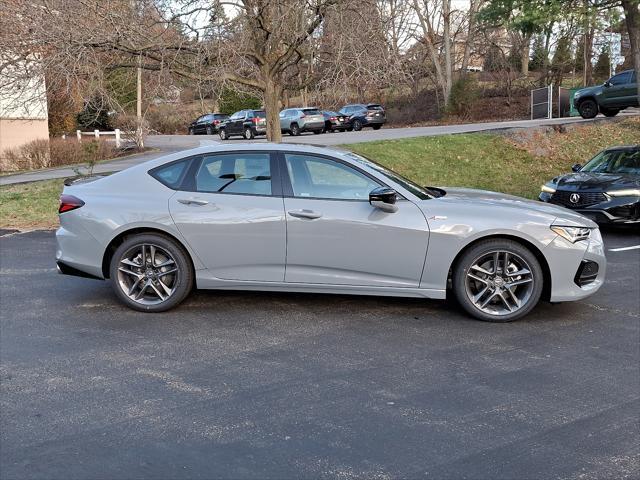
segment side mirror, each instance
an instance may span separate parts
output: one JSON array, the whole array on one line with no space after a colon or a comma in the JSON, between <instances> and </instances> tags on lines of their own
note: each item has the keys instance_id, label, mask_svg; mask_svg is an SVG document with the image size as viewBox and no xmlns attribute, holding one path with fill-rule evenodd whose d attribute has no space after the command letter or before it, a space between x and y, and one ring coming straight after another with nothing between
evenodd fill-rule
<instances>
[{"instance_id":1,"label":"side mirror","mask_svg":"<svg viewBox=\"0 0 640 480\"><path fill-rule=\"evenodd\" d=\"M579 172L581 170L582 166L581 164L574 164L572 167L572 171L575 172Z\"/></svg>"},{"instance_id":2,"label":"side mirror","mask_svg":"<svg viewBox=\"0 0 640 480\"><path fill-rule=\"evenodd\" d=\"M396 191L388 187L377 187L369 193L369 203L374 207L389 213L395 213L398 209L396 204L397 196Z\"/></svg>"},{"instance_id":3,"label":"side mirror","mask_svg":"<svg viewBox=\"0 0 640 480\"><path fill-rule=\"evenodd\" d=\"M609 81L605 81L603 85L606 88L608 88L612 86L612 85Z\"/></svg>"}]
</instances>

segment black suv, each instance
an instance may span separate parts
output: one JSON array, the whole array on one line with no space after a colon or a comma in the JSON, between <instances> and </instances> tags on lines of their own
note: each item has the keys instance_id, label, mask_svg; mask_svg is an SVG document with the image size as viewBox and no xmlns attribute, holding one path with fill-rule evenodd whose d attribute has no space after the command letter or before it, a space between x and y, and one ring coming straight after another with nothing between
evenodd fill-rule
<instances>
[{"instance_id":1,"label":"black suv","mask_svg":"<svg viewBox=\"0 0 640 480\"><path fill-rule=\"evenodd\" d=\"M262 135L266 134L266 115L264 110L241 110L233 114L223 123L219 127L219 135L222 140L226 140L234 135L242 136L248 140L252 139L257 135Z\"/></svg>"},{"instance_id":2,"label":"black suv","mask_svg":"<svg viewBox=\"0 0 640 480\"><path fill-rule=\"evenodd\" d=\"M574 105L583 118L594 118L599 112L606 116L611 117L616 115L619 111L628 107L635 107L639 106L639 102L637 90L637 76L635 70L628 70L613 76L602 85L580 89L574 95Z\"/></svg>"},{"instance_id":3,"label":"black suv","mask_svg":"<svg viewBox=\"0 0 640 480\"><path fill-rule=\"evenodd\" d=\"M380 104L369 103L371 104L357 104L347 105L342 108L339 113L344 115L347 119L346 123L349 131L350 130L360 131L363 127L371 127L375 130L379 130L386 121L386 117L384 109Z\"/></svg>"},{"instance_id":4,"label":"black suv","mask_svg":"<svg viewBox=\"0 0 640 480\"><path fill-rule=\"evenodd\" d=\"M188 126L188 132L190 135L203 134L211 135L218 132L218 126L230 116L218 113L209 113L199 117Z\"/></svg>"}]
</instances>

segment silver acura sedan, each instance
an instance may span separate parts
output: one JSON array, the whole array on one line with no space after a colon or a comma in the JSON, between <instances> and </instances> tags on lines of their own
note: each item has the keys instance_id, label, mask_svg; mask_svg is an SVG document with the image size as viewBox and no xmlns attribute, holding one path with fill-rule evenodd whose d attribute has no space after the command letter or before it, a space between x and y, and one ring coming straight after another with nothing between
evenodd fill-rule
<instances>
[{"instance_id":1,"label":"silver acura sedan","mask_svg":"<svg viewBox=\"0 0 640 480\"><path fill-rule=\"evenodd\" d=\"M265 144L236 144L198 148L165 156L109 176L68 182L60 199L56 260L61 273L110 280L117 296L124 304L141 311L160 312L176 306L196 287L204 289L287 291L433 298L443 299L452 294L469 314L484 321L509 322L529 313L542 297L552 302L578 300L594 293L603 285L606 264L603 243L597 225L583 216L555 206L482 190L424 188L361 156L349 152L309 146Z\"/></svg>"}]
</instances>

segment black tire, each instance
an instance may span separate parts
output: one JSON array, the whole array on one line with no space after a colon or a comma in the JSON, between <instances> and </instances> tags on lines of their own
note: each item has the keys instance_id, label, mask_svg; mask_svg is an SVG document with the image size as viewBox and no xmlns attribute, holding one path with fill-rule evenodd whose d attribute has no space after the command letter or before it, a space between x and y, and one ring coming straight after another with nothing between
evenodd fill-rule
<instances>
[{"instance_id":1,"label":"black tire","mask_svg":"<svg viewBox=\"0 0 640 480\"><path fill-rule=\"evenodd\" d=\"M378 130L383 126L381 125L374 125L372 126L373 130Z\"/></svg>"},{"instance_id":2,"label":"black tire","mask_svg":"<svg viewBox=\"0 0 640 480\"><path fill-rule=\"evenodd\" d=\"M601 109L601 111L602 114L607 117L615 117L619 112L619 110L617 109L606 109L605 108Z\"/></svg>"},{"instance_id":3,"label":"black tire","mask_svg":"<svg viewBox=\"0 0 640 480\"><path fill-rule=\"evenodd\" d=\"M299 127L296 122L290 125L290 135L295 136L299 136L301 132Z\"/></svg>"},{"instance_id":4,"label":"black tire","mask_svg":"<svg viewBox=\"0 0 640 480\"><path fill-rule=\"evenodd\" d=\"M594 100L590 99L586 99L581 102L578 107L578 110L582 118L587 119L591 119L596 117L598 113L598 105Z\"/></svg>"},{"instance_id":5,"label":"black tire","mask_svg":"<svg viewBox=\"0 0 640 480\"><path fill-rule=\"evenodd\" d=\"M152 313L166 311L180 304L190 293L194 284L194 274L192 265L188 254L184 248L170 237L161 234L150 233L135 235L127 238L115 251L110 261L110 277L112 286L117 297L125 305L135 310ZM143 304L131 299L124 290L125 286L119 276L119 268L121 260L142 244L159 247L169 253L173 258L177 271L172 279L173 292L167 298L155 304Z\"/></svg>"},{"instance_id":6,"label":"black tire","mask_svg":"<svg viewBox=\"0 0 640 480\"><path fill-rule=\"evenodd\" d=\"M224 141L228 140L229 137L226 131L226 129L222 128L220 128L219 131L219 135L220 139Z\"/></svg>"},{"instance_id":7,"label":"black tire","mask_svg":"<svg viewBox=\"0 0 640 480\"><path fill-rule=\"evenodd\" d=\"M213 131L212 127L208 126L206 128L206 134L209 135L213 135Z\"/></svg>"},{"instance_id":8,"label":"black tire","mask_svg":"<svg viewBox=\"0 0 640 480\"><path fill-rule=\"evenodd\" d=\"M342 133L343 133L347 130L343 129L339 129L338 131Z\"/></svg>"},{"instance_id":9,"label":"black tire","mask_svg":"<svg viewBox=\"0 0 640 480\"><path fill-rule=\"evenodd\" d=\"M324 133L324 129L322 130L314 130L313 133L317 135L318 134Z\"/></svg>"},{"instance_id":10,"label":"black tire","mask_svg":"<svg viewBox=\"0 0 640 480\"><path fill-rule=\"evenodd\" d=\"M543 291L544 275L538 259L527 247L513 240L501 239L488 239L479 242L464 252L453 268L452 282L453 292L458 302L468 314L479 320L500 323L509 322L519 319L531 311L537 304ZM486 313L472 302L466 283L468 273L476 261L484 255L492 255L494 251L506 252L523 260L528 265L533 285L526 284L515 288L516 295L519 288L524 288L528 295L521 306L512 313L502 314L494 314Z\"/></svg>"},{"instance_id":11,"label":"black tire","mask_svg":"<svg viewBox=\"0 0 640 480\"><path fill-rule=\"evenodd\" d=\"M244 137L246 140L250 140L254 139L255 135L255 133L252 128L247 127L244 131Z\"/></svg>"},{"instance_id":12,"label":"black tire","mask_svg":"<svg viewBox=\"0 0 640 480\"><path fill-rule=\"evenodd\" d=\"M359 120L354 120L353 123L353 130L356 131L361 131L363 127L363 125L361 121Z\"/></svg>"},{"instance_id":13,"label":"black tire","mask_svg":"<svg viewBox=\"0 0 640 480\"><path fill-rule=\"evenodd\" d=\"M193 128L189 127L188 132L189 135L194 135L195 133Z\"/></svg>"}]
</instances>

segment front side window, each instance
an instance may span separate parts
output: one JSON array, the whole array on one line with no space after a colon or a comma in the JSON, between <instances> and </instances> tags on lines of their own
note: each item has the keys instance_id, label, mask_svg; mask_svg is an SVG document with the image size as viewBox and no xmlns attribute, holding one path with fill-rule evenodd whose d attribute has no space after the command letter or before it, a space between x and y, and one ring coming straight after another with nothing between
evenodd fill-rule
<instances>
[{"instance_id":1,"label":"front side window","mask_svg":"<svg viewBox=\"0 0 640 480\"><path fill-rule=\"evenodd\" d=\"M630 83L631 77L631 72L625 72L614 76L610 78L609 83L612 85L623 85L629 83Z\"/></svg>"},{"instance_id":2,"label":"front side window","mask_svg":"<svg viewBox=\"0 0 640 480\"><path fill-rule=\"evenodd\" d=\"M285 154L285 158L294 196L323 199L356 200L368 200L370 191L380 186L380 184L362 173L348 166L334 160L303 154Z\"/></svg>"},{"instance_id":3,"label":"front side window","mask_svg":"<svg viewBox=\"0 0 640 480\"><path fill-rule=\"evenodd\" d=\"M253 195L271 195L272 191L271 182L270 157L268 153L235 153L204 156L196 175L195 188L197 192L220 193L231 193Z\"/></svg>"}]
</instances>

